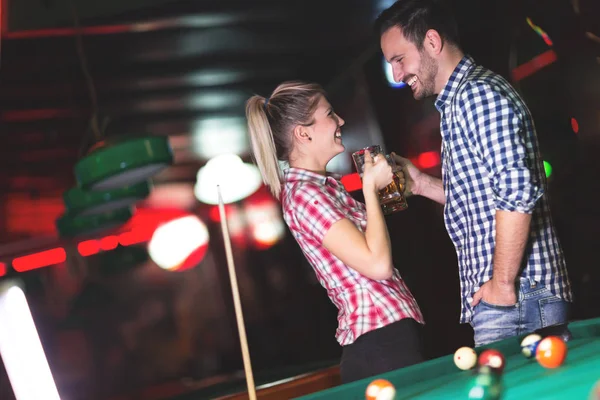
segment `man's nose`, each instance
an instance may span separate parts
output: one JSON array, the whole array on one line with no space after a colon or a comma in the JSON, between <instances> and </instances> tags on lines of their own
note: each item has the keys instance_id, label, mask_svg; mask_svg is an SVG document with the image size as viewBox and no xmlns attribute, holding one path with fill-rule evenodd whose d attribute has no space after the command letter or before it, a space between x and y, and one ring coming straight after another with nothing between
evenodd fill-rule
<instances>
[{"instance_id":1,"label":"man's nose","mask_svg":"<svg viewBox=\"0 0 600 400\"><path fill-rule=\"evenodd\" d=\"M403 72L399 67L394 67L393 70L393 76L395 81L399 83L400 82L403 80L405 74Z\"/></svg>"}]
</instances>

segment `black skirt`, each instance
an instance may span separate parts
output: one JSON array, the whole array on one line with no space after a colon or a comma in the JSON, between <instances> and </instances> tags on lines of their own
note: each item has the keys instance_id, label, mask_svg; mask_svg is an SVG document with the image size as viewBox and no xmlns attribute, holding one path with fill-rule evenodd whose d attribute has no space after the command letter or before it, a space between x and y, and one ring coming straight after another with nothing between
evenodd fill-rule
<instances>
[{"instance_id":1,"label":"black skirt","mask_svg":"<svg viewBox=\"0 0 600 400\"><path fill-rule=\"evenodd\" d=\"M406 318L389 325L363 334L353 343L343 347L340 369L342 383L347 383L380 374L425 361L423 354L422 335L422 326L413 319Z\"/></svg>"}]
</instances>

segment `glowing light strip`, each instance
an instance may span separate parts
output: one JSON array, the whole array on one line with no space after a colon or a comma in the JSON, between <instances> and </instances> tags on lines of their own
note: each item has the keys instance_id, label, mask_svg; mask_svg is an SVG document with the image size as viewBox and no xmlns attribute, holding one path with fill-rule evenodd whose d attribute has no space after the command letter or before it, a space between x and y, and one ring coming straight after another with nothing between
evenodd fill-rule
<instances>
[{"instance_id":1,"label":"glowing light strip","mask_svg":"<svg viewBox=\"0 0 600 400\"><path fill-rule=\"evenodd\" d=\"M557 56L554 50L547 50L547 51L535 57L529 61L517 67L512 70L512 76L515 81L519 81L535 73L545 67L557 61Z\"/></svg>"},{"instance_id":2,"label":"glowing light strip","mask_svg":"<svg viewBox=\"0 0 600 400\"><path fill-rule=\"evenodd\" d=\"M545 42L548 46L553 46L553 42L552 41L545 31L538 26L533 23L531 19L527 16L526 20L528 24Z\"/></svg>"},{"instance_id":3,"label":"glowing light strip","mask_svg":"<svg viewBox=\"0 0 600 400\"><path fill-rule=\"evenodd\" d=\"M13 389L14 394L17 400L35 400L39 399L52 400L61 400L58 392L43 349L23 290L13 282L7 282L0 287L0 353Z\"/></svg>"},{"instance_id":4,"label":"glowing light strip","mask_svg":"<svg viewBox=\"0 0 600 400\"><path fill-rule=\"evenodd\" d=\"M13 268L18 272L24 272L35 269L45 267L63 262L66 260L66 251L62 248L56 248L48 250L16 258L12 261Z\"/></svg>"}]
</instances>

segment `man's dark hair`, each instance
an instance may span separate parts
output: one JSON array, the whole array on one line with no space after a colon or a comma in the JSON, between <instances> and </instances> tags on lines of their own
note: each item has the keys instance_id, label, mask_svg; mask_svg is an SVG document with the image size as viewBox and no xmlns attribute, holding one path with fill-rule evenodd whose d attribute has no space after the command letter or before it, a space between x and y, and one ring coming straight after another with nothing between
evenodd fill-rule
<instances>
[{"instance_id":1,"label":"man's dark hair","mask_svg":"<svg viewBox=\"0 0 600 400\"><path fill-rule=\"evenodd\" d=\"M422 49L426 33L430 29L436 30L442 39L453 44L458 47L460 46L459 41L457 25L451 9L445 0L399 0L380 14L375 23L375 28L380 37L390 29L397 26L402 30L402 34L420 50Z\"/></svg>"}]
</instances>

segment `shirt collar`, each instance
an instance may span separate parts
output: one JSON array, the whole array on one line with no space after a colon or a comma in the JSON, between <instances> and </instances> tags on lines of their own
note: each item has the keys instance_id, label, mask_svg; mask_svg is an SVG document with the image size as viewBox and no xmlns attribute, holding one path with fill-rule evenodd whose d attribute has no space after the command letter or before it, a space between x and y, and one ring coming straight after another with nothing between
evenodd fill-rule
<instances>
[{"instance_id":1,"label":"shirt collar","mask_svg":"<svg viewBox=\"0 0 600 400\"><path fill-rule=\"evenodd\" d=\"M304 181L315 182L323 185L327 183L331 183L331 186L337 187L339 183L340 175L333 173L326 173L326 175L319 174L305 169L291 167L284 170L284 182L291 182Z\"/></svg>"},{"instance_id":2,"label":"shirt collar","mask_svg":"<svg viewBox=\"0 0 600 400\"><path fill-rule=\"evenodd\" d=\"M475 66L474 59L468 55L463 56L463 57L455 68L445 86L436 98L435 106L441 113L445 106L450 103L456 94L459 85L467 73Z\"/></svg>"}]
</instances>

